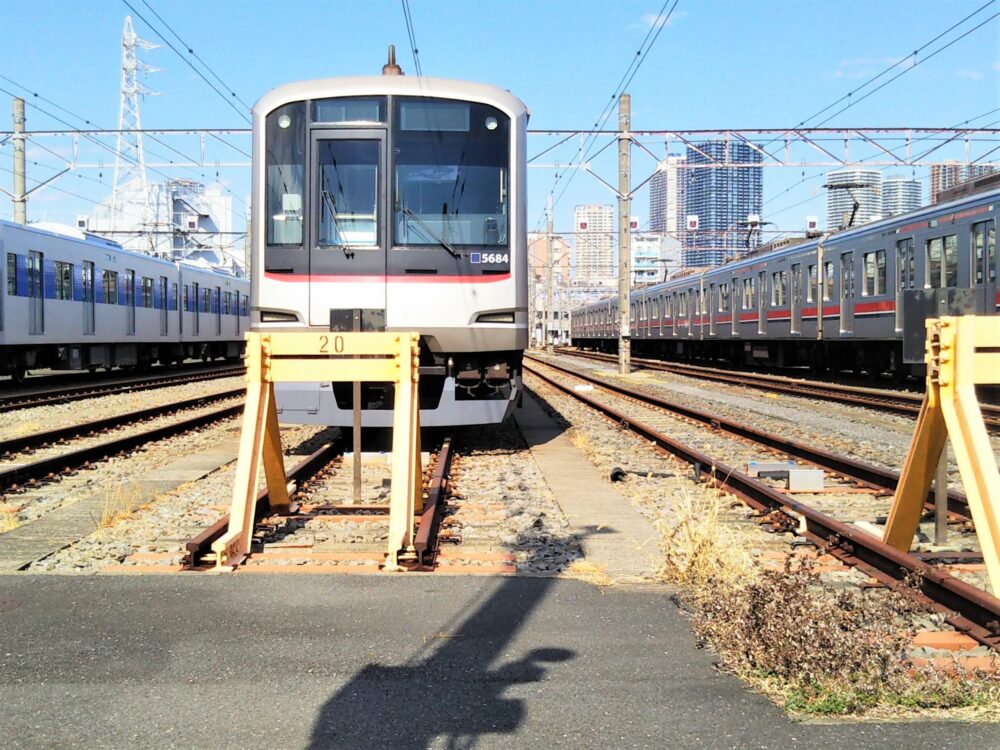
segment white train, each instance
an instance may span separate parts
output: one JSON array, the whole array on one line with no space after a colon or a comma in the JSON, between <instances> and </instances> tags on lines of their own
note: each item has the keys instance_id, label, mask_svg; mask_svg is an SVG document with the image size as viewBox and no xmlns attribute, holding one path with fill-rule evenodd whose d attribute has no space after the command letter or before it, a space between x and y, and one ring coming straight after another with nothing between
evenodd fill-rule
<instances>
[{"instance_id":1,"label":"white train","mask_svg":"<svg viewBox=\"0 0 1000 750\"><path fill-rule=\"evenodd\" d=\"M254 107L252 329L263 331L341 331L360 330L417 331L421 334L420 407L423 426L496 423L504 420L519 397L522 353L527 344L526 151L527 108L511 93L489 85L425 78L387 75L298 82L269 91ZM352 425L353 404L351 383L279 384L277 400L282 422ZM392 418L392 386L375 384L362 389L364 426L389 426Z\"/></svg>"},{"instance_id":2,"label":"white train","mask_svg":"<svg viewBox=\"0 0 1000 750\"><path fill-rule=\"evenodd\" d=\"M249 319L249 281L215 270L126 251L113 241L67 229L59 232L0 221L0 373L22 379L27 370L41 368L62 369L141 368L156 362L167 364L189 359L240 358Z\"/></svg>"}]
</instances>

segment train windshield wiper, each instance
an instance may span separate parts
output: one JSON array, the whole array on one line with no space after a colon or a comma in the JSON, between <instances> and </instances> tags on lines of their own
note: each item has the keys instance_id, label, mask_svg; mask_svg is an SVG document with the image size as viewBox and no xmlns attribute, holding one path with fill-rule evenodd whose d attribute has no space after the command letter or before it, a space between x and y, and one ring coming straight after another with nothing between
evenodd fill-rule
<instances>
[{"instance_id":1,"label":"train windshield wiper","mask_svg":"<svg viewBox=\"0 0 1000 750\"><path fill-rule=\"evenodd\" d=\"M325 189L321 191L322 198L325 206L330 212L340 244L346 258L353 258L353 252L348 249L336 209L335 208L335 202L329 191Z\"/></svg>"},{"instance_id":2,"label":"train windshield wiper","mask_svg":"<svg viewBox=\"0 0 1000 750\"><path fill-rule=\"evenodd\" d=\"M402 207L402 211L423 229L431 238L435 240L452 255L457 258L461 258L461 255L442 237L433 230L433 229L408 207Z\"/></svg>"}]
</instances>

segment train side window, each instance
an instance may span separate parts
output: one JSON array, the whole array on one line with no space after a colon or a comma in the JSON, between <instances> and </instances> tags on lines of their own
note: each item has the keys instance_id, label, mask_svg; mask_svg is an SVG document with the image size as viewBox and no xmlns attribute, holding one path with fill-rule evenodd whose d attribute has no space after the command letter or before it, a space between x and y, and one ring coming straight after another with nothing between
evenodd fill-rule
<instances>
[{"instance_id":1,"label":"train side window","mask_svg":"<svg viewBox=\"0 0 1000 750\"><path fill-rule=\"evenodd\" d=\"M177 310L178 302L178 284L175 282L171 282L171 296L169 300L169 309L174 311Z\"/></svg>"},{"instance_id":2,"label":"train side window","mask_svg":"<svg viewBox=\"0 0 1000 750\"><path fill-rule=\"evenodd\" d=\"M834 262L828 261L824 263L824 278L823 301L832 301L835 283Z\"/></svg>"},{"instance_id":3,"label":"train side window","mask_svg":"<svg viewBox=\"0 0 1000 750\"><path fill-rule=\"evenodd\" d=\"M806 302L815 302L818 286L818 281L816 268L816 264L809 264L807 270L808 276L808 280Z\"/></svg>"},{"instance_id":4,"label":"train side window","mask_svg":"<svg viewBox=\"0 0 1000 750\"><path fill-rule=\"evenodd\" d=\"M780 271L772 274L771 299L772 306L777 307L781 307L785 305L787 294L786 295L787 285L787 271Z\"/></svg>"},{"instance_id":5,"label":"train side window","mask_svg":"<svg viewBox=\"0 0 1000 750\"><path fill-rule=\"evenodd\" d=\"M266 156L266 184L267 244L273 246L301 246L303 241L303 190L305 165L306 121L305 102L296 102L280 107L267 115L265 126Z\"/></svg>"},{"instance_id":6,"label":"train side window","mask_svg":"<svg viewBox=\"0 0 1000 750\"><path fill-rule=\"evenodd\" d=\"M727 312L729 309L729 283L724 283L720 286L719 295L719 312Z\"/></svg>"},{"instance_id":7,"label":"train side window","mask_svg":"<svg viewBox=\"0 0 1000 750\"><path fill-rule=\"evenodd\" d=\"M183 302L182 309L186 312L191 311L189 285L185 284L183 287Z\"/></svg>"},{"instance_id":8,"label":"train side window","mask_svg":"<svg viewBox=\"0 0 1000 750\"><path fill-rule=\"evenodd\" d=\"M925 288L941 288L957 286L958 267L957 246L957 235L948 235L943 237L933 238L927 241L926 250L926 261Z\"/></svg>"},{"instance_id":9,"label":"train side window","mask_svg":"<svg viewBox=\"0 0 1000 750\"><path fill-rule=\"evenodd\" d=\"M897 291L912 287L914 283L914 272L915 268L914 264L913 243L912 237L904 240L897 241L896 246L897 280Z\"/></svg>"},{"instance_id":10,"label":"train side window","mask_svg":"<svg viewBox=\"0 0 1000 750\"><path fill-rule=\"evenodd\" d=\"M7 253L7 292L8 296L17 296L17 270L16 255L13 253Z\"/></svg>"},{"instance_id":11,"label":"train side window","mask_svg":"<svg viewBox=\"0 0 1000 750\"><path fill-rule=\"evenodd\" d=\"M877 296L886 293L886 250L865 253L863 258L864 272L864 284L862 288L862 296Z\"/></svg>"},{"instance_id":12,"label":"train side window","mask_svg":"<svg viewBox=\"0 0 1000 750\"><path fill-rule=\"evenodd\" d=\"M118 305L118 273L115 271L105 270L103 273L103 281L105 300L106 304L114 305Z\"/></svg>"},{"instance_id":13,"label":"train side window","mask_svg":"<svg viewBox=\"0 0 1000 750\"><path fill-rule=\"evenodd\" d=\"M73 264L57 261L55 263L55 273L56 299L61 300L73 300L72 280L73 276Z\"/></svg>"},{"instance_id":14,"label":"train side window","mask_svg":"<svg viewBox=\"0 0 1000 750\"><path fill-rule=\"evenodd\" d=\"M153 308L153 279L150 277L142 277L142 306L146 308Z\"/></svg>"}]
</instances>

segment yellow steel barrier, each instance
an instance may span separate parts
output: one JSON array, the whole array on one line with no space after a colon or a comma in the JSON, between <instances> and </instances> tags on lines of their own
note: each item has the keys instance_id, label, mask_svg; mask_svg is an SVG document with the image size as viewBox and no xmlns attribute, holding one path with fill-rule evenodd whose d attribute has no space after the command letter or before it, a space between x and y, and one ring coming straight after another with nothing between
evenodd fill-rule
<instances>
[{"instance_id":1,"label":"yellow steel barrier","mask_svg":"<svg viewBox=\"0 0 1000 750\"><path fill-rule=\"evenodd\" d=\"M928 320L926 393L884 535L884 542L902 551L908 551L918 527L924 504L947 440L950 436L993 591L1000 593L1000 476L975 390L978 384L1000 384L1000 317L962 316Z\"/></svg>"},{"instance_id":2,"label":"yellow steel barrier","mask_svg":"<svg viewBox=\"0 0 1000 750\"><path fill-rule=\"evenodd\" d=\"M247 333L247 394L228 531L212 545L218 566L238 566L249 552L254 523L259 471L262 464L272 509L288 511L289 501L274 394L274 382L392 382L395 386L390 507L387 569L397 570L400 551L412 551L414 513L422 509L418 389L419 369L418 333L325 333L297 332Z\"/></svg>"}]
</instances>

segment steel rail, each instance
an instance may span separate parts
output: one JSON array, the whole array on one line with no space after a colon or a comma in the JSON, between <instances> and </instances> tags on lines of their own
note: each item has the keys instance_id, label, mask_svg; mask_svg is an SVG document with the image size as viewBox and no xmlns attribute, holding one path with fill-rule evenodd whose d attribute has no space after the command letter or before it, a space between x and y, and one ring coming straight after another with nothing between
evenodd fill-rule
<instances>
[{"instance_id":1,"label":"steel rail","mask_svg":"<svg viewBox=\"0 0 1000 750\"><path fill-rule=\"evenodd\" d=\"M795 519L804 519L807 531L805 536L847 564L857 566L890 587L910 592L908 581L914 580L925 600L935 606L952 626L993 649L1000 649L1000 600L908 554L894 549L876 537L826 515L702 452L672 439L653 428L611 407L587 396L531 368L526 368L534 375L558 390L584 403L653 443L659 448L693 465L700 476L743 499L758 511L780 511Z\"/></svg>"},{"instance_id":2,"label":"steel rail","mask_svg":"<svg viewBox=\"0 0 1000 750\"><path fill-rule=\"evenodd\" d=\"M241 366L221 369L216 371L177 375L163 375L122 383L115 383L104 385L95 384L69 388L53 392L45 392L19 396L8 396L0 398L0 413L39 406L61 404L89 398L148 390L241 375L245 373L245 368Z\"/></svg>"},{"instance_id":3,"label":"steel rail","mask_svg":"<svg viewBox=\"0 0 1000 750\"><path fill-rule=\"evenodd\" d=\"M437 539L444 508L446 504L450 469L453 456L452 439L449 435L443 440L432 475L429 482L424 508L414 540L414 545L418 563L422 566L431 566L437 547Z\"/></svg>"},{"instance_id":4,"label":"steel rail","mask_svg":"<svg viewBox=\"0 0 1000 750\"><path fill-rule=\"evenodd\" d=\"M245 388L240 388L149 408L133 412L72 425L30 435L0 440L0 456L52 444L66 440L143 421L188 409L201 407L218 401L245 396Z\"/></svg>"},{"instance_id":5,"label":"steel rail","mask_svg":"<svg viewBox=\"0 0 1000 750\"><path fill-rule=\"evenodd\" d=\"M193 569L202 564L206 556L212 556L212 543L221 537L228 528L230 515L226 514L217 521L189 540L185 546L187 553L185 568ZM299 484L318 472L343 453L342 449L338 441L325 444L291 468L286 475L287 481ZM255 524L271 513L269 494L266 487L258 492L255 508Z\"/></svg>"},{"instance_id":6,"label":"steel rail","mask_svg":"<svg viewBox=\"0 0 1000 750\"><path fill-rule=\"evenodd\" d=\"M528 359L594 384L619 394L674 413L686 418L785 453L850 478L867 486L888 491L894 493L899 481L899 473L856 459L826 451L782 436L733 421L721 416L679 404L586 374L527 354ZM965 494L953 489L948 489L948 511L966 520L971 520L971 514ZM933 490L927 496L928 507L933 509L935 497Z\"/></svg>"},{"instance_id":7,"label":"steel rail","mask_svg":"<svg viewBox=\"0 0 1000 750\"><path fill-rule=\"evenodd\" d=\"M731 373L712 368L633 357L632 362L634 367L667 372L719 382L835 402L862 406L908 416L915 416L919 414L923 398L922 394L899 391L890 391L814 381L802 381L763 374L743 372ZM981 404L987 427L995 431L1000 430L1000 407L992 404ZM614 356L593 352L560 350L561 354L600 361L618 361Z\"/></svg>"},{"instance_id":8,"label":"steel rail","mask_svg":"<svg viewBox=\"0 0 1000 750\"><path fill-rule=\"evenodd\" d=\"M147 431L128 436L107 441L95 445L25 464L13 466L0 471L0 491L7 490L25 482L46 478L122 452L134 449L147 443L169 437L241 414L244 406L239 404L214 411Z\"/></svg>"}]
</instances>

